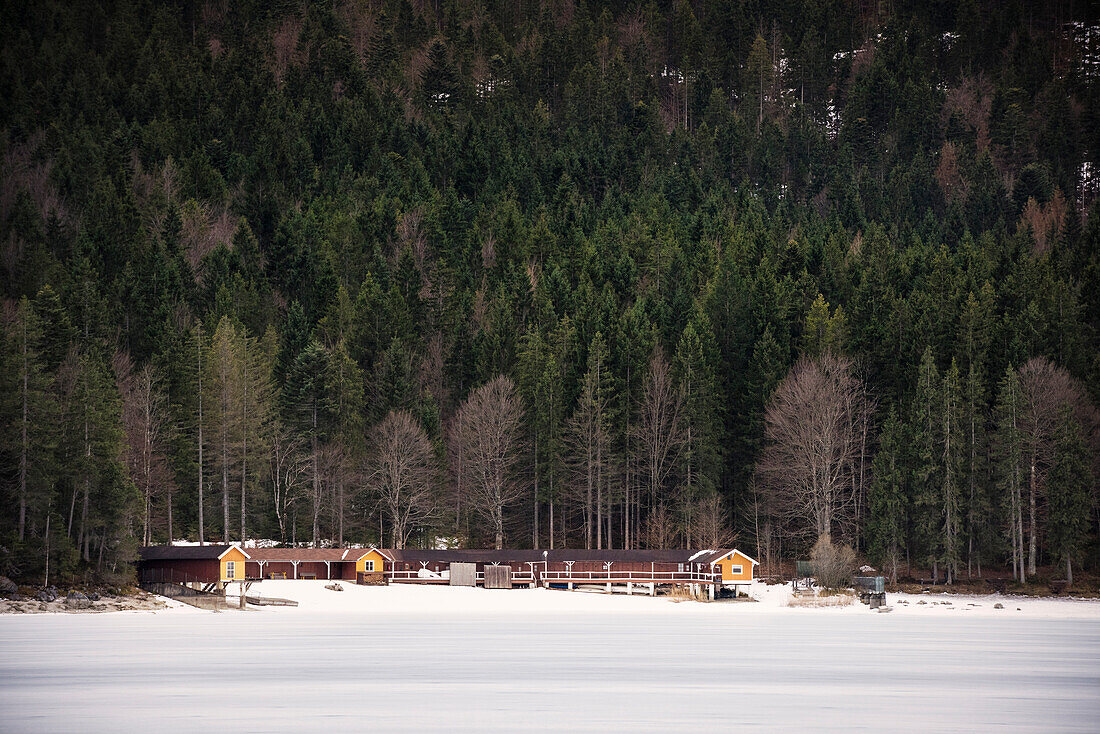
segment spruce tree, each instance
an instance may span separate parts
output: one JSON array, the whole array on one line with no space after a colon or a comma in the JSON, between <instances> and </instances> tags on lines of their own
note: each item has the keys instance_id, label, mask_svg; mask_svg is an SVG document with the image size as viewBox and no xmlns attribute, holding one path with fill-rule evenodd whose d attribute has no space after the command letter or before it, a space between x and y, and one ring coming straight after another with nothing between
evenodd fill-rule
<instances>
[{"instance_id":1,"label":"spruce tree","mask_svg":"<svg viewBox=\"0 0 1100 734\"><path fill-rule=\"evenodd\" d=\"M872 463L872 475L868 529L868 543L870 559L889 571L892 583L896 583L898 568L905 545L905 516L907 480L905 449L906 443L905 428L892 407L880 433L879 448Z\"/></svg>"},{"instance_id":2,"label":"spruce tree","mask_svg":"<svg viewBox=\"0 0 1100 734\"><path fill-rule=\"evenodd\" d=\"M990 531L994 526L990 521L993 508L990 499L991 474L989 467L989 444L986 432L988 410L982 368L977 362L971 361L963 388L962 421L961 429L963 433L962 473L965 478L965 509L964 516L967 550L967 574L969 579L974 566L980 578L982 571L982 563L993 548L993 538Z\"/></svg>"},{"instance_id":3,"label":"spruce tree","mask_svg":"<svg viewBox=\"0 0 1100 734\"><path fill-rule=\"evenodd\" d=\"M680 511L688 545L693 545L693 530L698 522L692 515L703 499L717 492L720 461L718 437L720 429L719 414L720 401L714 367L714 346L708 318L701 311L686 325L678 343L673 362L674 377L684 397L683 415L685 440L680 457Z\"/></svg>"},{"instance_id":4,"label":"spruce tree","mask_svg":"<svg viewBox=\"0 0 1100 734\"><path fill-rule=\"evenodd\" d=\"M1094 481L1090 467L1090 457L1088 449L1082 438L1080 425L1074 415L1072 406L1063 403L1060 410L1059 421L1056 431L1054 459L1047 478L1048 496L1046 523L1048 548L1053 557L1065 563L1067 582L1073 584L1073 560L1079 559L1087 542L1091 504L1090 491Z\"/></svg>"},{"instance_id":5,"label":"spruce tree","mask_svg":"<svg viewBox=\"0 0 1100 734\"><path fill-rule=\"evenodd\" d=\"M1017 372L1010 364L1000 382L995 410L996 428L993 443L998 504L1006 510L1009 519L1007 533L1012 552L1013 578L1022 582L1026 577L1024 558L1023 484L1025 472L1023 435L1020 427L1022 402Z\"/></svg>"},{"instance_id":6,"label":"spruce tree","mask_svg":"<svg viewBox=\"0 0 1100 734\"><path fill-rule=\"evenodd\" d=\"M941 557L948 585L957 579L961 555L961 494L960 469L963 446L961 422L959 373L957 363L953 358L950 368L944 377L942 391L941 432L939 438L942 460L940 469L942 524Z\"/></svg>"},{"instance_id":7,"label":"spruce tree","mask_svg":"<svg viewBox=\"0 0 1100 734\"><path fill-rule=\"evenodd\" d=\"M920 364L916 393L912 403L910 423L912 432L913 470L912 495L914 534L919 558L931 564L934 579L938 576L939 560L942 555L942 486L940 474L942 461L938 438L941 428L942 409L941 382L930 347L926 347Z\"/></svg>"}]
</instances>

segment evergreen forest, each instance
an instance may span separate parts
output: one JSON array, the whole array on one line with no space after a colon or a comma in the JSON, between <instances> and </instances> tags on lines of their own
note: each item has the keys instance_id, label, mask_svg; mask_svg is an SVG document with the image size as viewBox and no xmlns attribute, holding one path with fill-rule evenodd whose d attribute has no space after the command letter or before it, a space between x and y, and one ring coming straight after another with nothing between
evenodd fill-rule
<instances>
[{"instance_id":1,"label":"evergreen forest","mask_svg":"<svg viewBox=\"0 0 1100 734\"><path fill-rule=\"evenodd\" d=\"M1010 568L1015 579L1064 578L1100 568L1100 14L1090 2L1006 0L709 0L584 2L580 0L48 0L1 3L0 148L0 573L33 580L50 576L126 577L140 546L176 540L217 543L263 538L283 543L545 548L740 547L775 572L779 561L805 557L821 536L846 544L889 576L955 581Z\"/></svg>"}]
</instances>

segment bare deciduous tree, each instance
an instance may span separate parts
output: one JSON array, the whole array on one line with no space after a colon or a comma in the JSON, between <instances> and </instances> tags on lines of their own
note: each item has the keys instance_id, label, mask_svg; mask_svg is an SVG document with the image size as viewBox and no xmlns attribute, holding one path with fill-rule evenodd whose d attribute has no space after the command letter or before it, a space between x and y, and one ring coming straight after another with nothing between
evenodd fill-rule
<instances>
[{"instance_id":1,"label":"bare deciduous tree","mask_svg":"<svg viewBox=\"0 0 1100 734\"><path fill-rule=\"evenodd\" d=\"M291 508L302 495L306 477L311 467L307 441L301 435L296 435L280 426L272 430L270 460L270 477L272 485L273 503L280 530L280 536L284 543L287 539L288 514Z\"/></svg>"},{"instance_id":2,"label":"bare deciduous tree","mask_svg":"<svg viewBox=\"0 0 1100 734\"><path fill-rule=\"evenodd\" d=\"M143 522L142 545L150 545L152 541L154 499L164 498L166 505L166 529L170 543L174 535L172 505L173 477L169 467L165 450L168 428L167 401L158 378L150 364L135 373L129 353L117 352L113 361L116 382L122 399L122 423L125 439L125 460L131 477L143 495Z\"/></svg>"},{"instance_id":3,"label":"bare deciduous tree","mask_svg":"<svg viewBox=\"0 0 1100 734\"><path fill-rule=\"evenodd\" d=\"M651 514L666 504L664 490L677 461L685 439L682 423L683 394L674 383L668 362L659 346L654 350L643 389L643 394L636 428L635 447L639 454L638 467L646 489ZM673 539L669 537L659 547L665 547ZM650 532L650 542L652 548L653 536Z\"/></svg>"},{"instance_id":4,"label":"bare deciduous tree","mask_svg":"<svg viewBox=\"0 0 1100 734\"><path fill-rule=\"evenodd\" d=\"M826 353L815 359L802 358L778 387L770 402L765 415L767 444L757 469L763 486L780 516L792 522L794 531L826 538L852 518L857 498L850 476L860 448L860 417L868 408L859 380L852 375L850 360Z\"/></svg>"},{"instance_id":5,"label":"bare deciduous tree","mask_svg":"<svg viewBox=\"0 0 1100 734\"><path fill-rule=\"evenodd\" d=\"M1077 408L1079 422L1086 427L1093 422L1084 412L1089 404L1079 383L1064 369L1055 365L1043 357L1034 357L1019 369L1019 383L1022 402L1019 426L1023 437L1028 487L1028 523L1027 574L1036 574L1038 548L1039 516L1038 504L1043 494L1046 475L1054 454L1054 438L1061 406L1066 403Z\"/></svg>"},{"instance_id":6,"label":"bare deciduous tree","mask_svg":"<svg viewBox=\"0 0 1100 734\"><path fill-rule=\"evenodd\" d=\"M645 531L646 542L649 547L662 549L670 547L678 532L675 516L663 502L651 509L646 518Z\"/></svg>"},{"instance_id":7,"label":"bare deciduous tree","mask_svg":"<svg viewBox=\"0 0 1100 734\"><path fill-rule=\"evenodd\" d=\"M403 549L410 533L416 526L429 522L438 515L439 509L435 494L437 463L430 440L422 427L407 410L391 411L372 431L373 451L367 467L366 480L367 488L376 495L389 518L393 548Z\"/></svg>"},{"instance_id":8,"label":"bare deciduous tree","mask_svg":"<svg viewBox=\"0 0 1100 734\"><path fill-rule=\"evenodd\" d=\"M699 540L699 547L717 549L731 545L733 540L733 534L730 529L732 525L729 512L720 495L716 491L709 493L696 504L695 511L692 516L694 527L689 535Z\"/></svg>"},{"instance_id":9,"label":"bare deciduous tree","mask_svg":"<svg viewBox=\"0 0 1100 734\"><path fill-rule=\"evenodd\" d=\"M476 510L488 520L495 533L495 548L503 548L505 510L524 496L521 487L515 478L519 454L519 441L523 409L512 379L501 375L473 391L459 409L452 427L456 444L460 446L463 458L462 469L467 476L463 483Z\"/></svg>"},{"instance_id":10,"label":"bare deciduous tree","mask_svg":"<svg viewBox=\"0 0 1100 734\"><path fill-rule=\"evenodd\" d=\"M573 488L584 509L585 547L592 548L595 527L596 548L604 548L603 518L606 497L611 493L607 486L612 475L611 437L609 411L609 380L602 338L598 335L589 356L589 368L584 378L577 406L569 422L566 437Z\"/></svg>"}]
</instances>

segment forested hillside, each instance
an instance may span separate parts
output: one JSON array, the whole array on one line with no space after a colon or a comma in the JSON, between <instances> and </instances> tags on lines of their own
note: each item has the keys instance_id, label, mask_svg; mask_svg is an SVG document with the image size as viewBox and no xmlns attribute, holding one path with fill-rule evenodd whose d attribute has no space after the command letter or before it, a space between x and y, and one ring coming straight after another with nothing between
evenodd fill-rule
<instances>
[{"instance_id":1,"label":"forested hillside","mask_svg":"<svg viewBox=\"0 0 1100 734\"><path fill-rule=\"evenodd\" d=\"M1100 22L1087 2L732 0L589 3L562 1L66 2L4 3L0 87L0 278L3 300L0 352L0 573L121 572L139 544L169 540L430 544L443 535L470 546L713 547L732 542L768 562L803 554L826 533L891 571L931 569L948 581L996 565L1021 575L1097 564L1100 370Z\"/></svg>"}]
</instances>

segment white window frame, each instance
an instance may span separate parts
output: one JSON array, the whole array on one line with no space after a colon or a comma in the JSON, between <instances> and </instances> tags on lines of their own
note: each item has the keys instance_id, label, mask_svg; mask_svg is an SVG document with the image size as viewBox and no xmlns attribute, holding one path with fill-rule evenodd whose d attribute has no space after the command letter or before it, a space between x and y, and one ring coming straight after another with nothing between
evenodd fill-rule
<instances>
[{"instance_id":1,"label":"white window frame","mask_svg":"<svg viewBox=\"0 0 1100 734\"><path fill-rule=\"evenodd\" d=\"M371 573L375 571L375 560L364 560L364 572Z\"/></svg>"},{"instance_id":2,"label":"white window frame","mask_svg":"<svg viewBox=\"0 0 1100 734\"><path fill-rule=\"evenodd\" d=\"M227 579L231 579L235 578L235 567L236 561L231 560L226 562L225 566L226 576Z\"/></svg>"},{"instance_id":3,"label":"white window frame","mask_svg":"<svg viewBox=\"0 0 1100 734\"><path fill-rule=\"evenodd\" d=\"M735 565L731 564L731 575L741 575L744 573L743 564L739 565Z\"/></svg>"}]
</instances>

